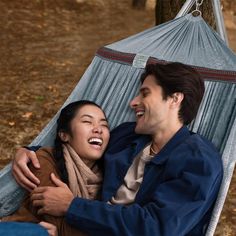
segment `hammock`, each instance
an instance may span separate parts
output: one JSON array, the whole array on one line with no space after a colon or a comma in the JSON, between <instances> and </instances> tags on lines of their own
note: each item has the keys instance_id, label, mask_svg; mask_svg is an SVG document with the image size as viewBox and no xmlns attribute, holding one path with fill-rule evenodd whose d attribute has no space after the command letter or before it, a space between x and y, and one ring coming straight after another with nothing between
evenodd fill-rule
<instances>
[{"instance_id":1,"label":"hammock","mask_svg":"<svg viewBox=\"0 0 236 236\"><path fill-rule=\"evenodd\" d=\"M86 99L92 100L102 106L108 117L111 128L115 127L121 123L127 121L134 121L135 117L128 105L130 100L137 94L139 86L139 78L144 68L147 63L164 63L172 61L176 61L191 65L202 75L205 81L206 89L205 95L195 121L190 125L190 129L201 134L214 143L222 155L224 168L224 176L220 191L213 211L212 218L207 231L206 235L213 235L225 200L229 185L232 176L236 158L236 56L225 44L218 34L209 27L200 16L195 17L190 14L155 27L128 38L99 49L96 54L90 65L73 91L66 101L63 106L75 100ZM0 216L6 215L14 211L20 203L24 192L15 182L10 173L11 163L0 172L0 184L1 188L0 199ZM59 111L55 116L30 145L53 145L55 133L56 121Z\"/></svg>"}]
</instances>

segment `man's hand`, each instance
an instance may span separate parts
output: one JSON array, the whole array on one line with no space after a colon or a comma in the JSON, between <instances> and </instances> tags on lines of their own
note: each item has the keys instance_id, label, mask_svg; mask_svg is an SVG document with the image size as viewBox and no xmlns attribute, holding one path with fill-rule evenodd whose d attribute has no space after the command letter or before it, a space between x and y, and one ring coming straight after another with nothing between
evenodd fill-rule
<instances>
[{"instance_id":1,"label":"man's hand","mask_svg":"<svg viewBox=\"0 0 236 236\"><path fill-rule=\"evenodd\" d=\"M40 225L46 229L49 235L50 236L58 236L58 232L56 226L50 223L42 221L42 222L39 223Z\"/></svg>"},{"instance_id":2,"label":"man's hand","mask_svg":"<svg viewBox=\"0 0 236 236\"><path fill-rule=\"evenodd\" d=\"M31 200L34 207L38 207L39 209L37 213L40 215L41 214L49 214L55 216L64 216L67 211L74 197L72 193L67 185L61 181L52 173L51 178L54 183L57 187L38 187L34 189L31 195Z\"/></svg>"},{"instance_id":3,"label":"man's hand","mask_svg":"<svg viewBox=\"0 0 236 236\"><path fill-rule=\"evenodd\" d=\"M16 180L21 186L29 191L31 191L36 187L38 186L40 182L38 178L32 173L28 167L27 163L31 162L35 168L40 168L40 165L37 157L35 153L35 152L29 150L24 148L20 148L17 152L13 161L12 169L13 175Z\"/></svg>"}]
</instances>

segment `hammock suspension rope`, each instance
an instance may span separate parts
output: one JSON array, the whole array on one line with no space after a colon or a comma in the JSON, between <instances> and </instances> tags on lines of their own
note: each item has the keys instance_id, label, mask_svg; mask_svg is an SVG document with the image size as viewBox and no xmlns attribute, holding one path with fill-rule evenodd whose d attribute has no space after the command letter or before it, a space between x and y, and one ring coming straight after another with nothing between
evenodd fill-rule
<instances>
[{"instance_id":1,"label":"hammock suspension rope","mask_svg":"<svg viewBox=\"0 0 236 236\"><path fill-rule=\"evenodd\" d=\"M195 15L198 16L200 15L201 17L202 13L199 9L202 4L203 4L203 0L199 1L200 0L195 0L196 8L196 9L192 11L192 15L195 16Z\"/></svg>"}]
</instances>

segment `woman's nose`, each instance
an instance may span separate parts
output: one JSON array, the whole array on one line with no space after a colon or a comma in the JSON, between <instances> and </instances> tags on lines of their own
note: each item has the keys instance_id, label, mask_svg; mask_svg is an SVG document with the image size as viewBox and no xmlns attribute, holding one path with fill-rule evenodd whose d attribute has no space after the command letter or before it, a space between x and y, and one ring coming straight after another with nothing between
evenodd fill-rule
<instances>
[{"instance_id":1,"label":"woman's nose","mask_svg":"<svg viewBox=\"0 0 236 236\"><path fill-rule=\"evenodd\" d=\"M99 125L95 125L93 128L93 132L96 133L100 133L98 134L102 133L102 127Z\"/></svg>"}]
</instances>

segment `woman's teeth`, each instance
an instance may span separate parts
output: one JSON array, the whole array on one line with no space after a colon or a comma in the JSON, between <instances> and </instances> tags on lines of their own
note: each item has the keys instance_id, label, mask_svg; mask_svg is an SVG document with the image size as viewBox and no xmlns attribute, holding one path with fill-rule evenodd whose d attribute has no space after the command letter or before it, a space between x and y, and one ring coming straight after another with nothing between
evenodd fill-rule
<instances>
[{"instance_id":1,"label":"woman's teeth","mask_svg":"<svg viewBox=\"0 0 236 236\"><path fill-rule=\"evenodd\" d=\"M91 138L88 140L89 144L97 145L101 146L103 142L102 139L98 138Z\"/></svg>"}]
</instances>

